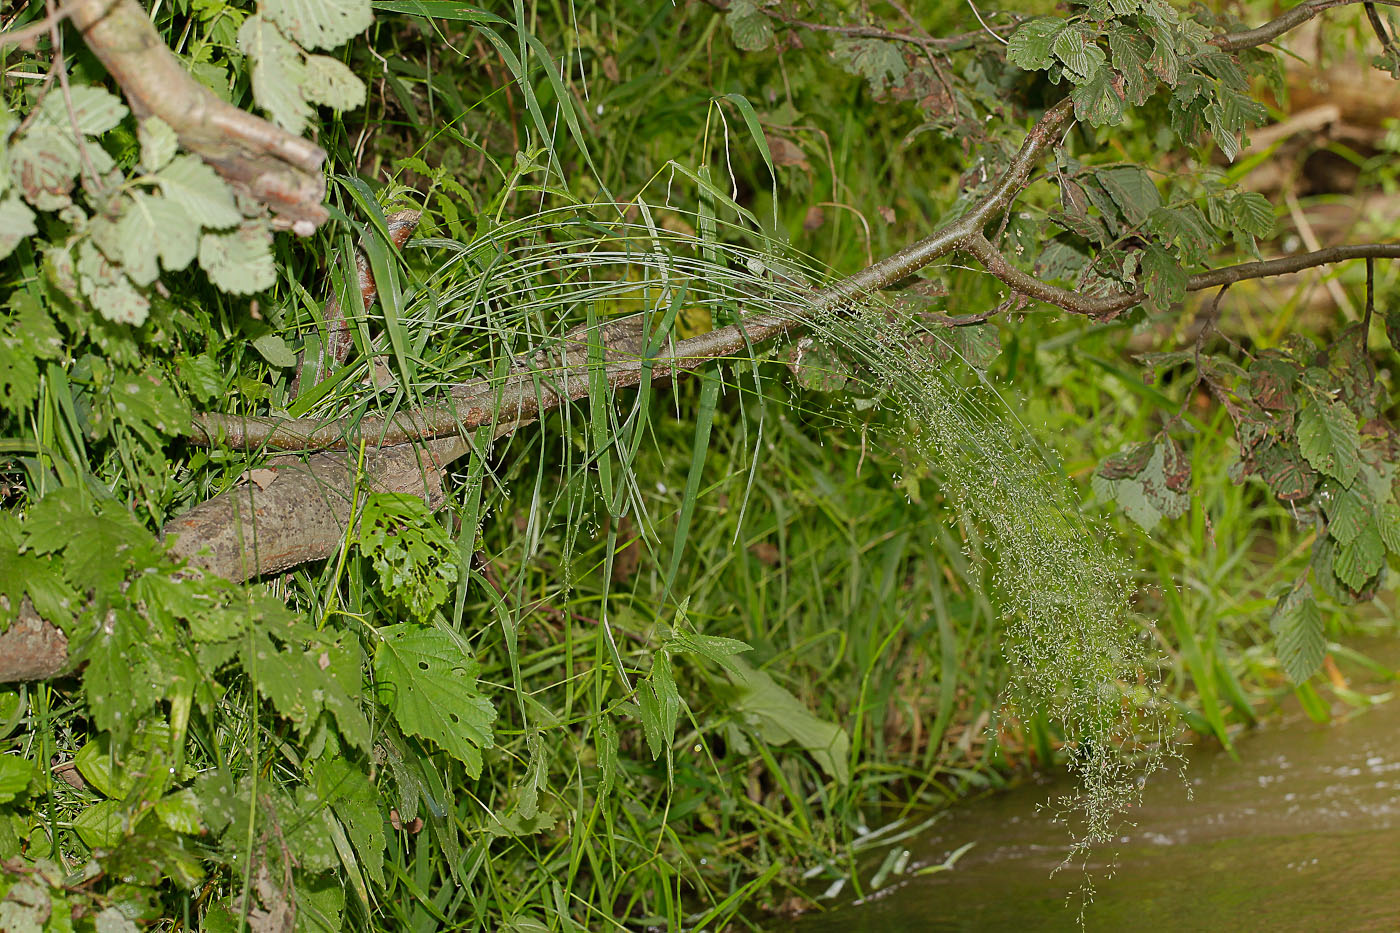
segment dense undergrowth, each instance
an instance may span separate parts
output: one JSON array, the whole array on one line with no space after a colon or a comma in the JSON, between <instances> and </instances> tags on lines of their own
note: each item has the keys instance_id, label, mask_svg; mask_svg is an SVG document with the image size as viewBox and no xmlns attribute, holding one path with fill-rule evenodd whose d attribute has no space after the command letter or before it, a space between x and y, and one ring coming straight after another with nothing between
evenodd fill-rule
<instances>
[{"instance_id":1,"label":"dense undergrowth","mask_svg":"<svg viewBox=\"0 0 1400 933\"><path fill-rule=\"evenodd\" d=\"M151 426L215 402L231 413L377 411L506 367L509 359L575 326L642 310L672 316L680 336L704 331L745 309L732 299L661 293L649 262L601 256L607 228L577 204L623 204L627 221L690 238L706 260L786 287L797 271L733 246L773 238L816 258L800 284L854 271L929 231L975 172L957 136L814 54L739 51L733 22L704 4L519 5L495 15L439 3L429 18L383 2L369 42L342 55L370 87L367 107L320 121L337 211L360 221L381 294L363 333L378 340L337 378L293 392L288 348L317 338L320 300L349 276L357 227L338 221L307 241L277 240L277 283L251 308L187 274L138 331L87 320L47 285L43 255L24 242L2 268L13 322L55 318L64 353L37 344L32 396L4 412L5 540L75 575L129 574L132 619L156 605L151 646L116 641L85 672L0 694L6 746L0 843L10 886L2 911L64 929L65 910L181 928L266 929L294 903L297 929L669 929L761 925L766 911L812 907L817 891L867 890L869 855L961 795L1039 769L1114 761L1083 750L1088 723L1150 757L1171 708L1200 736L1224 743L1291 690L1321 719L1334 701L1355 702L1340 671L1292 685L1268 631L1279 588L1308 573L1312 536L1260 480L1234 481L1231 419L1178 360L1149 383L1129 352L1193 344L1193 314L1161 311L1090 326L1029 309L937 343L922 360L974 404L939 408L908 358L881 341L882 312L818 322L815 346L734 359L699 376L565 408L457 461L443 511L363 492L360 526L336 557L276 575L246 591L212 582L181 603L150 529L256 473L265 454L197 447ZM1191 439L1190 507L1149 531L1097 497L1089 477L1105 459L1166 429ZM247 3L156 10L166 40L205 68L225 67L229 96L248 102L232 46ZM1013 601L1018 584L1039 598L1049 576L1102 559L1105 574L1074 582L1124 628L1051 631ZM1005 296L988 274L945 262L895 298L933 316L984 312ZM1231 293L1221 339L1272 347L1290 330L1328 341L1337 331L1293 306L1251 302ZM153 364L173 388L144 421L116 414L110 374ZM1129 115L1117 138L1081 127L1080 146L1115 145L1126 162L1154 157L1145 117ZM1050 95L1050 86L972 60L964 76L986 94ZM1321 594L1329 640L1390 615L1383 598L1363 612ZM416 239L396 256L372 220L405 205L425 210ZM1151 711L1144 735L1114 733L1126 696ZM1067 813L1082 840L1105 832L1092 800ZM569 266L597 269L598 294L569 295ZM1359 157L1361 185L1394 185L1391 168ZM961 9L922 22L935 35L967 29ZM42 74L40 53L8 50L8 69ZM556 258L530 268L513 236ZM120 670L146 649L170 668ZM1376 301L1395 294L1395 272L1380 265ZM1056 683L1092 708L1044 702ZM962 417L981 413L940 437L926 419ZM104 570L101 548L141 556ZM978 466L1013 450L1008 474ZM117 686L99 697L95 669ZM1046 530L1036 509L1065 522Z\"/></svg>"}]
</instances>

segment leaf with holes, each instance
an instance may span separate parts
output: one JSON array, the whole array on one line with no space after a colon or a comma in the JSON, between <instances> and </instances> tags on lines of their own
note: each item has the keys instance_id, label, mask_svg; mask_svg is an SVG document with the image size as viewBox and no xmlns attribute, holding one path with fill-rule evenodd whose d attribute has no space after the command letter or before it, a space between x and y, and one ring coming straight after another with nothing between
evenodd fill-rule
<instances>
[{"instance_id":1,"label":"leaf with holes","mask_svg":"<svg viewBox=\"0 0 1400 933\"><path fill-rule=\"evenodd\" d=\"M1018 67L1028 71L1047 70L1053 63L1052 43L1055 38L1066 26L1065 21L1057 18L1045 17L1031 20L1018 27L1011 37L1007 46L1008 60Z\"/></svg>"},{"instance_id":2,"label":"leaf with holes","mask_svg":"<svg viewBox=\"0 0 1400 933\"><path fill-rule=\"evenodd\" d=\"M380 697L405 732L427 739L462 762L471 778L479 777L482 765L481 749L493 746L492 724L497 713L489 700L480 694L477 686L478 664L448 632L402 623L382 630L374 661Z\"/></svg>"},{"instance_id":3,"label":"leaf with holes","mask_svg":"<svg viewBox=\"0 0 1400 933\"><path fill-rule=\"evenodd\" d=\"M305 77L302 89L307 99L339 111L351 110L363 106L366 96L365 85L348 66L334 58L322 55L309 55L304 61Z\"/></svg>"}]
</instances>

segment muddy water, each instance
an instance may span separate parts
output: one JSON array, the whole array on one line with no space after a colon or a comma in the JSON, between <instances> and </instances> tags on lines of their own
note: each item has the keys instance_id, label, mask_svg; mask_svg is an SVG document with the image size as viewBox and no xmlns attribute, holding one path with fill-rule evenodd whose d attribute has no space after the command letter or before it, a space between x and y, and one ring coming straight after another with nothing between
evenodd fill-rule
<instances>
[{"instance_id":1,"label":"muddy water","mask_svg":"<svg viewBox=\"0 0 1400 933\"><path fill-rule=\"evenodd\" d=\"M1110 868L1108 851L1090 865L1098 892L1083 913L1087 930L1176 931L1400 931L1400 697L1322 727L1295 713L1237 739L1238 762L1220 752L1201 749L1189 754L1185 780L1160 773L1116 846L1116 867ZM903 843L911 852L905 872L865 899L797 922L796 933L907 933L944 930L1078 930L1080 874L1068 869L1050 877L1065 853L1065 832L1034 811L1057 790L1053 783L1032 784L956 808L920 839ZM920 866L937 865L966 843L975 843L949 870L916 878Z\"/></svg>"}]
</instances>

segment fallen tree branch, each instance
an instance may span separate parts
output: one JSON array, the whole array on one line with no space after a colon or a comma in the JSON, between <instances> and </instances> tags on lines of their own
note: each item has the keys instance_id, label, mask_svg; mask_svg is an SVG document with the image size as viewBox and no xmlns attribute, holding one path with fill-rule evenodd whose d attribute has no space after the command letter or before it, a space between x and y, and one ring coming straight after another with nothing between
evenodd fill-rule
<instances>
[{"instance_id":1,"label":"fallen tree branch","mask_svg":"<svg viewBox=\"0 0 1400 933\"><path fill-rule=\"evenodd\" d=\"M201 157L235 187L273 210L275 225L303 236L312 234L329 216L324 204L325 184L321 169L326 154L319 146L223 101L192 78L157 34L145 10L134 0L65 0L61 12L69 16L89 47L120 86L137 117L157 116L174 129L184 147Z\"/></svg>"}]
</instances>

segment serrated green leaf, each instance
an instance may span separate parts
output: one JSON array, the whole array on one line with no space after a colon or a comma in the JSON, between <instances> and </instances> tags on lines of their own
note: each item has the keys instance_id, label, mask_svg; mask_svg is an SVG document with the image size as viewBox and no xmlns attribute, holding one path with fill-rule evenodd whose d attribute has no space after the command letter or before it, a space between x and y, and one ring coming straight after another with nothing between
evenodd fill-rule
<instances>
[{"instance_id":1,"label":"serrated green leaf","mask_svg":"<svg viewBox=\"0 0 1400 933\"><path fill-rule=\"evenodd\" d=\"M166 198L183 209L196 224L207 228L225 228L239 223L242 219L231 190L212 168L194 155L179 155L156 174L156 180Z\"/></svg>"},{"instance_id":2,"label":"serrated green leaf","mask_svg":"<svg viewBox=\"0 0 1400 933\"><path fill-rule=\"evenodd\" d=\"M1031 20L1021 25L1011 36L1007 48L1008 60L1018 67L1028 71L1046 70L1055 61L1051 50L1053 40L1065 27L1065 22L1059 18L1044 17Z\"/></svg>"},{"instance_id":3,"label":"serrated green leaf","mask_svg":"<svg viewBox=\"0 0 1400 933\"><path fill-rule=\"evenodd\" d=\"M140 165L148 172L155 172L167 166L177 153L179 142L176 132L163 120L157 116L148 116L138 123L138 139L141 149Z\"/></svg>"},{"instance_id":4,"label":"serrated green leaf","mask_svg":"<svg viewBox=\"0 0 1400 933\"><path fill-rule=\"evenodd\" d=\"M1275 225L1275 213L1272 205L1264 195L1253 191L1240 193L1231 200L1231 212L1235 220L1244 231L1256 237L1267 238L1273 234Z\"/></svg>"},{"instance_id":5,"label":"serrated green leaf","mask_svg":"<svg viewBox=\"0 0 1400 933\"><path fill-rule=\"evenodd\" d=\"M120 262L128 277L137 285L148 285L158 277L157 258L167 271L177 271L187 267L196 256L199 228L197 222L185 208L166 197L135 191L126 202L124 211L113 227L113 243L111 248L103 246L108 255Z\"/></svg>"},{"instance_id":6,"label":"serrated green leaf","mask_svg":"<svg viewBox=\"0 0 1400 933\"><path fill-rule=\"evenodd\" d=\"M1373 509L1370 502L1364 498L1360 490L1334 489L1333 495L1325 505L1328 516L1328 532L1342 545L1348 544L1374 523Z\"/></svg>"},{"instance_id":7,"label":"serrated green leaf","mask_svg":"<svg viewBox=\"0 0 1400 933\"><path fill-rule=\"evenodd\" d=\"M374 663L382 699L404 731L429 740L459 760L473 779L480 775L482 760L480 750L493 745L492 727L496 714L491 702L478 692L476 678L480 667L448 633L436 629L402 624L382 629Z\"/></svg>"},{"instance_id":8,"label":"serrated green leaf","mask_svg":"<svg viewBox=\"0 0 1400 933\"><path fill-rule=\"evenodd\" d=\"M17 192L12 192L0 200L0 260L6 258L24 238L34 235L37 231L34 221L35 216L32 210L22 202Z\"/></svg>"},{"instance_id":9,"label":"serrated green leaf","mask_svg":"<svg viewBox=\"0 0 1400 933\"><path fill-rule=\"evenodd\" d=\"M72 203L70 194L81 163L80 154L70 129L43 125L30 127L18 140L12 141L8 149L10 178L26 200L40 211L57 211Z\"/></svg>"},{"instance_id":10,"label":"serrated green leaf","mask_svg":"<svg viewBox=\"0 0 1400 933\"><path fill-rule=\"evenodd\" d=\"M173 832L188 835L197 835L203 832L197 799L192 789L184 788L170 793L155 802L153 808L160 821Z\"/></svg>"},{"instance_id":11,"label":"serrated green leaf","mask_svg":"<svg viewBox=\"0 0 1400 933\"><path fill-rule=\"evenodd\" d=\"M1076 85L1085 83L1095 76L1106 61L1106 56L1096 43L1096 37L1080 26L1070 26L1057 33L1049 46L1057 59L1064 64L1067 77Z\"/></svg>"},{"instance_id":12,"label":"serrated green leaf","mask_svg":"<svg viewBox=\"0 0 1400 933\"><path fill-rule=\"evenodd\" d=\"M1360 468L1360 439L1356 417L1346 406L1319 396L1312 396L1304 405L1300 414L1297 429L1297 437L1300 450L1313 468L1340 481L1344 487L1350 487Z\"/></svg>"},{"instance_id":13,"label":"serrated green leaf","mask_svg":"<svg viewBox=\"0 0 1400 933\"><path fill-rule=\"evenodd\" d=\"M1110 69L1104 68L1070 92L1075 107L1076 117L1089 123L1094 126L1108 126L1117 125L1122 122L1124 111L1122 98L1113 86Z\"/></svg>"},{"instance_id":14,"label":"serrated green leaf","mask_svg":"<svg viewBox=\"0 0 1400 933\"><path fill-rule=\"evenodd\" d=\"M760 12L751 0L735 0L729 6L726 16L726 23L730 29L734 45L741 50L755 52L764 50L772 43L774 32L770 18Z\"/></svg>"},{"instance_id":15,"label":"serrated green leaf","mask_svg":"<svg viewBox=\"0 0 1400 933\"><path fill-rule=\"evenodd\" d=\"M849 73L865 77L872 93L878 95L884 92L888 84L898 84L909 71L900 48L893 43L878 39L857 38L851 39L841 38L834 43L833 55Z\"/></svg>"},{"instance_id":16,"label":"serrated green leaf","mask_svg":"<svg viewBox=\"0 0 1400 933\"><path fill-rule=\"evenodd\" d=\"M304 61L305 77L302 89L307 99L313 102L328 106L338 111L352 110L363 105L366 97L365 85L348 66L334 58L322 55L309 55Z\"/></svg>"},{"instance_id":17,"label":"serrated green leaf","mask_svg":"<svg viewBox=\"0 0 1400 933\"><path fill-rule=\"evenodd\" d=\"M305 48L335 48L369 28L374 20L370 0L263 0L260 9L289 36Z\"/></svg>"},{"instance_id":18,"label":"serrated green leaf","mask_svg":"<svg viewBox=\"0 0 1400 933\"><path fill-rule=\"evenodd\" d=\"M1141 261L1142 272L1140 279L1146 295L1158 308L1164 310L1184 300L1186 294L1187 276L1180 263L1167 251L1152 243L1144 252Z\"/></svg>"},{"instance_id":19,"label":"serrated green leaf","mask_svg":"<svg viewBox=\"0 0 1400 933\"><path fill-rule=\"evenodd\" d=\"M0 407L16 413L27 407L38 395L39 361L57 359L63 351L63 342L51 318L33 295L26 291L16 289L8 303L9 313L2 319L4 328L0 332Z\"/></svg>"},{"instance_id":20,"label":"serrated green leaf","mask_svg":"<svg viewBox=\"0 0 1400 933\"><path fill-rule=\"evenodd\" d=\"M1367 525L1348 543L1340 543L1335 553L1333 569L1338 579L1353 591L1360 592L1366 589L1366 585L1380 570L1384 562L1386 549L1378 528L1372 523Z\"/></svg>"},{"instance_id":21,"label":"serrated green leaf","mask_svg":"<svg viewBox=\"0 0 1400 933\"><path fill-rule=\"evenodd\" d=\"M1400 555L1400 506L1393 502L1387 502L1381 508L1377 518L1378 531L1384 542L1392 554Z\"/></svg>"},{"instance_id":22,"label":"serrated green leaf","mask_svg":"<svg viewBox=\"0 0 1400 933\"><path fill-rule=\"evenodd\" d=\"M302 90L306 76L301 51L282 34L272 22L256 14L245 21L238 34L238 48L252 59L252 85L256 102L276 124L292 134L300 134L311 112Z\"/></svg>"},{"instance_id":23,"label":"serrated green leaf","mask_svg":"<svg viewBox=\"0 0 1400 933\"><path fill-rule=\"evenodd\" d=\"M270 288L276 281L276 270L271 247L271 236L263 221L248 221L228 233L205 233L200 239L199 262L214 285L231 294L250 294Z\"/></svg>"},{"instance_id":24,"label":"serrated green leaf","mask_svg":"<svg viewBox=\"0 0 1400 933\"><path fill-rule=\"evenodd\" d=\"M136 433L148 448L158 449L166 438L182 433L189 426L192 415L188 403L180 397L168 380L157 375L158 369L139 375L120 373L114 377L107 391L97 396L92 413L94 428L103 434L108 433L114 424Z\"/></svg>"},{"instance_id":25,"label":"serrated green leaf","mask_svg":"<svg viewBox=\"0 0 1400 933\"><path fill-rule=\"evenodd\" d=\"M316 762L313 773L313 784L319 797L328 804L344 828L362 868L378 884L384 884L383 859L386 842L384 827L386 819L379 805L379 794L362 769L341 756L327 755Z\"/></svg>"},{"instance_id":26,"label":"serrated green leaf","mask_svg":"<svg viewBox=\"0 0 1400 933\"><path fill-rule=\"evenodd\" d=\"M85 135L94 136L104 133L116 126L129 112L120 98L100 86L74 83L65 94L49 94L44 97L35 125L46 125L71 133L74 125Z\"/></svg>"},{"instance_id":27,"label":"serrated green leaf","mask_svg":"<svg viewBox=\"0 0 1400 933\"><path fill-rule=\"evenodd\" d=\"M1135 225L1143 223L1151 212L1162 205L1161 195L1148 173L1138 166L1121 166L1097 170L1095 175L1128 221Z\"/></svg>"},{"instance_id":28,"label":"serrated green leaf","mask_svg":"<svg viewBox=\"0 0 1400 933\"><path fill-rule=\"evenodd\" d=\"M86 845L93 848L114 846L123 836L122 804L117 800L101 800L87 807L73 819L72 826Z\"/></svg>"},{"instance_id":29,"label":"serrated green leaf","mask_svg":"<svg viewBox=\"0 0 1400 933\"><path fill-rule=\"evenodd\" d=\"M0 804L9 803L25 790L33 776L35 769L34 761L16 754L0 754Z\"/></svg>"},{"instance_id":30,"label":"serrated green leaf","mask_svg":"<svg viewBox=\"0 0 1400 933\"><path fill-rule=\"evenodd\" d=\"M285 368L295 366L297 362L296 354L288 347L282 337L274 333L268 332L254 339L252 345L266 361L274 367Z\"/></svg>"},{"instance_id":31,"label":"serrated green leaf","mask_svg":"<svg viewBox=\"0 0 1400 933\"><path fill-rule=\"evenodd\" d=\"M764 741L774 746L794 742L808 751L825 772L843 786L849 782L850 739L845 730L816 716L795 697L764 672L752 668L736 657L728 676L739 692L731 706L735 714L757 731Z\"/></svg>"},{"instance_id":32,"label":"serrated green leaf","mask_svg":"<svg viewBox=\"0 0 1400 933\"><path fill-rule=\"evenodd\" d=\"M1275 637L1275 651L1289 678L1295 683L1305 683L1321 666L1327 648L1322 617L1312 593L1311 586L1305 583L1287 594L1278 602L1270 620L1270 627Z\"/></svg>"},{"instance_id":33,"label":"serrated green leaf","mask_svg":"<svg viewBox=\"0 0 1400 933\"><path fill-rule=\"evenodd\" d=\"M682 702L677 691L669 658L664 651L654 656L651 676L638 685L637 698L645 736L653 761L665 753L669 769L671 762L671 746Z\"/></svg>"}]
</instances>

